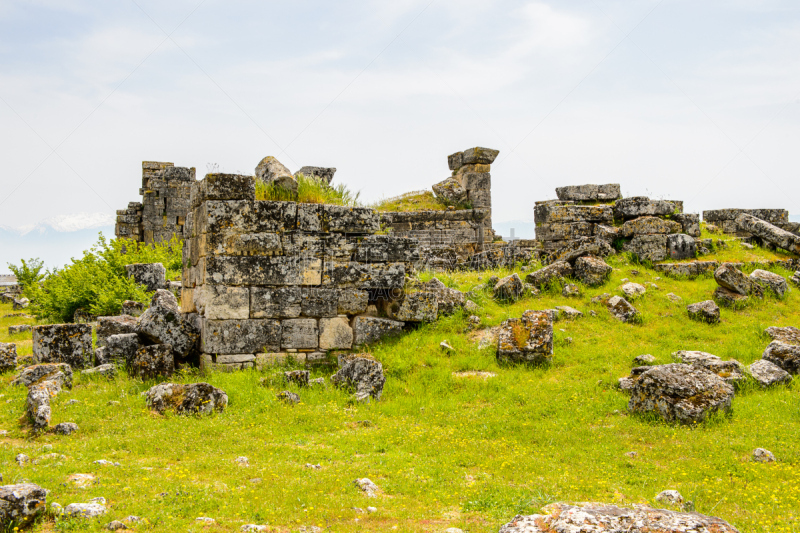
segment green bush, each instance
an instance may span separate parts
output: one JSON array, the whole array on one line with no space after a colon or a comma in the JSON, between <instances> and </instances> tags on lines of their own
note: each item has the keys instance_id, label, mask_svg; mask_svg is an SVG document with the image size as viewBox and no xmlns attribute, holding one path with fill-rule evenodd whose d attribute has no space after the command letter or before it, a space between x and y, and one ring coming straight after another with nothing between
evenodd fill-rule
<instances>
[{"instance_id":1,"label":"green bush","mask_svg":"<svg viewBox=\"0 0 800 533\"><path fill-rule=\"evenodd\" d=\"M44 265L43 261L37 258L32 258L27 261L21 258L21 266L17 266L9 263L8 267L14 274L18 282L24 289L30 286L36 285L45 278L46 274L42 272Z\"/></svg>"},{"instance_id":2,"label":"green bush","mask_svg":"<svg viewBox=\"0 0 800 533\"><path fill-rule=\"evenodd\" d=\"M97 243L80 258L73 258L69 264L62 268L49 271L41 283L26 288L26 294L31 301L34 313L41 318L62 322L71 322L76 310L81 309L93 315L102 316L119 314L123 301L132 300L147 303L153 295L127 277L125 270L126 264L161 262L167 270L168 280L174 277L182 270L181 241L176 238L169 242L150 246L122 239L108 241L101 233Z\"/></svg>"}]
</instances>

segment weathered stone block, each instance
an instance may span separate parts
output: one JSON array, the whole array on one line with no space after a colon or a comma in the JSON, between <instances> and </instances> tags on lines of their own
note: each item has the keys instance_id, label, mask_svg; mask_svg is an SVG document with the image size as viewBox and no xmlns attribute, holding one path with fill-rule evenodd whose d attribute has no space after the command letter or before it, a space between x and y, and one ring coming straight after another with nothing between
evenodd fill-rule
<instances>
[{"instance_id":1,"label":"weathered stone block","mask_svg":"<svg viewBox=\"0 0 800 533\"><path fill-rule=\"evenodd\" d=\"M709 323L718 323L720 319L720 308L711 300L707 300L699 303L691 304L687 307L688 316L692 319Z\"/></svg>"},{"instance_id":2,"label":"weathered stone block","mask_svg":"<svg viewBox=\"0 0 800 533\"><path fill-rule=\"evenodd\" d=\"M788 344L780 341L772 341L767 347L762 355L762 359L770 362L778 366L790 374L797 375L800 371L800 346Z\"/></svg>"},{"instance_id":3,"label":"weathered stone block","mask_svg":"<svg viewBox=\"0 0 800 533\"><path fill-rule=\"evenodd\" d=\"M323 350L346 349L350 349L353 343L354 333L347 319L342 317L336 317L334 318L322 318L319 322L319 348Z\"/></svg>"},{"instance_id":4,"label":"weathered stone block","mask_svg":"<svg viewBox=\"0 0 800 533\"><path fill-rule=\"evenodd\" d=\"M673 215L673 218L682 225L682 233L686 234L694 238L698 238L701 236L700 223L700 218L698 214L687 214L681 213L679 214Z\"/></svg>"},{"instance_id":5,"label":"weathered stone block","mask_svg":"<svg viewBox=\"0 0 800 533\"><path fill-rule=\"evenodd\" d=\"M5 528L12 528L13 526L26 527L39 517L45 514L47 505L46 498L48 493L44 488L32 483L23 483L0 486L0 525Z\"/></svg>"},{"instance_id":6,"label":"weathered stone block","mask_svg":"<svg viewBox=\"0 0 800 533\"><path fill-rule=\"evenodd\" d=\"M353 319L354 340L354 345L372 344L384 337L402 332L404 326L404 322L362 315L358 316Z\"/></svg>"},{"instance_id":7,"label":"weathered stone block","mask_svg":"<svg viewBox=\"0 0 800 533\"><path fill-rule=\"evenodd\" d=\"M475 148L470 148L461 152L461 165L478 164L492 164L498 155L499 154L499 150L490 149L481 147L473 147Z\"/></svg>"},{"instance_id":8,"label":"weathered stone block","mask_svg":"<svg viewBox=\"0 0 800 533\"><path fill-rule=\"evenodd\" d=\"M300 316L301 312L301 287L282 287L278 288L260 287L251 287L250 310L250 318L295 318Z\"/></svg>"},{"instance_id":9,"label":"weathered stone block","mask_svg":"<svg viewBox=\"0 0 800 533\"><path fill-rule=\"evenodd\" d=\"M153 387L147 391L146 397L147 407L162 414L167 410L172 410L179 414L197 413L208 414L216 411L222 412L228 403L228 398L225 392L206 383L181 384L163 383Z\"/></svg>"},{"instance_id":10,"label":"weathered stone block","mask_svg":"<svg viewBox=\"0 0 800 533\"><path fill-rule=\"evenodd\" d=\"M641 259L652 261L661 261L667 258L667 235L636 235L632 240L624 245L624 250L635 254Z\"/></svg>"},{"instance_id":11,"label":"weathered stone block","mask_svg":"<svg viewBox=\"0 0 800 533\"><path fill-rule=\"evenodd\" d=\"M365 312L368 304L369 295L367 291L352 289L340 289L338 295L337 314L355 315Z\"/></svg>"},{"instance_id":12,"label":"weathered stone block","mask_svg":"<svg viewBox=\"0 0 800 533\"><path fill-rule=\"evenodd\" d=\"M557 223L537 224L535 231L537 240L544 241L557 241L573 239L580 237L585 237L593 235L594 224L587 222L576 222L574 223Z\"/></svg>"},{"instance_id":13,"label":"weathered stone block","mask_svg":"<svg viewBox=\"0 0 800 533\"><path fill-rule=\"evenodd\" d=\"M579 258L575 261L574 272L575 276L588 286L598 286L603 284L609 278L613 268L601 259L593 256L584 256Z\"/></svg>"},{"instance_id":14,"label":"weathered stone block","mask_svg":"<svg viewBox=\"0 0 800 533\"><path fill-rule=\"evenodd\" d=\"M608 242L601 238L580 237L576 239L568 241L563 245L558 246L553 252L551 256L554 262L567 262L571 263L581 256L590 255L600 257L604 257L611 254L615 251Z\"/></svg>"},{"instance_id":15,"label":"weathered stone block","mask_svg":"<svg viewBox=\"0 0 800 533\"><path fill-rule=\"evenodd\" d=\"M194 184L191 191L191 198L192 205L199 205L200 202L207 200L255 200L255 180L253 176L214 173L216 174L206 174L204 179Z\"/></svg>"},{"instance_id":16,"label":"weathered stone block","mask_svg":"<svg viewBox=\"0 0 800 533\"><path fill-rule=\"evenodd\" d=\"M555 280L562 281L564 277L571 277L574 271L572 266L566 262L558 261L527 275L525 281L540 289L551 283Z\"/></svg>"},{"instance_id":17,"label":"weathered stone block","mask_svg":"<svg viewBox=\"0 0 800 533\"><path fill-rule=\"evenodd\" d=\"M276 233L237 233L231 234L222 232L205 234L197 240L201 243L199 253L203 256L210 254L221 255L254 255L269 256L282 255L284 251L280 235Z\"/></svg>"},{"instance_id":18,"label":"weathered stone block","mask_svg":"<svg viewBox=\"0 0 800 533\"><path fill-rule=\"evenodd\" d=\"M743 213L736 218L736 223L741 230L756 236L765 241L778 247L796 254L800 254L800 237L788 231L782 229L770 223L747 214Z\"/></svg>"},{"instance_id":19,"label":"weathered stone block","mask_svg":"<svg viewBox=\"0 0 800 533\"><path fill-rule=\"evenodd\" d=\"M144 304L135 301L127 300L123 302L121 312L122 315L128 315L134 317L139 317L144 311Z\"/></svg>"},{"instance_id":20,"label":"weathered stone block","mask_svg":"<svg viewBox=\"0 0 800 533\"><path fill-rule=\"evenodd\" d=\"M720 286L713 292L713 299L721 305L728 307L734 307L743 304L749 300L749 296L743 295Z\"/></svg>"},{"instance_id":21,"label":"weathered stone block","mask_svg":"<svg viewBox=\"0 0 800 533\"><path fill-rule=\"evenodd\" d=\"M216 320L237 319L246 319L250 317L250 287L237 287L222 285L205 285L194 290L193 294L195 306L198 312L208 319Z\"/></svg>"},{"instance_id":22,"label":"weathered stone block","mask_svg":"<svg viewBox=\"0 0 800 533\"><path fill-rule=\"evenodd\" d=\"M402 300L389 301L385 307L386 314L394 320L410 322L431 322L435 321L438 315L438 302L435 294L430 292L417 292L409 294L404 294Z\"/></svg>"},{"instance_id":23,"label":"weathered stone block","mask_svg":"<svg viewBox=\"0 0 800 533\"><path fill-rule=\"evenodd\" d=\"M305 288L301 289L301 315L308 317L335 317L338 313L338 291L335 289L328 289L312 287L313 288Z\"/></svg>"},{"instance_id":24,"label":"weathered stone block","mask_svg":"<svg viewBox=\"0 0 800 533\"><path fill-rule=\"evenodd\" d=\"M294 202L262 201L253 202L252 218L248 221L252 228L251 231L256 232L277 232L292 231L296 230L298 204Z\"/></svg>"},{"instance_id":25,"label":"weathered stone block","mask_svg":"<svg viewBox=\"0 0 800 533\"><path fill-rule=\"evenodd\" d=\"M587 222L609 224L613 222L613 208L609 205L581 206L582 205L563 204L542 202L535 205L534 210L534 220L536 224L541 224Z\"/></svg>"},{"instance_id":26,"label":"weathered stone block","mask_svg":"<svg viewBox=\"0 0 800 533\"><path fill-rule=\"evenodd\" d=\"M617 218L629 219L644 216L663 216L673 214L676 209L675 205L671 202L660 200L651 200L646 197L632 197L616 200L614 210Z\"/></svg>"},{"instance_id":27,"label":"weathered stone block","mask_svg":"<svg viewBox=\"0 0 800 533\"><path fill-rule=\"evenodd\" d=\"M329 232L333 232L359 234L373 234L380 230L380 218L377 212L369 208L329 205L327 204L323 206L323 230Z\"/></svg>"},{"instance_id":28,"label":"weathered stone block","mask_svg":"<svg viewBox=\"0 0 800 533\"><path fill-rule=\"evenodd\" d=\"M518 319L514 318L504 321L500 328L498 335L497 358L502 359L507 359L517 362L527 362L539 364L549 362L553 354L553 338L552 315L547 311L536 311L528 310L523 313L522 317Z\"/></svg>"},{"instance_id":29,"label":"weathered stone block","mask_svg":"<svg viewBox=\"0 0 800 533\"><path fill-rule=\"evenodd\" d=\"M138 264L130 264L125 266L126 272L128 277L133 279L137 283L145 286L147 291L153 291L164 288L166 284L166 270L162 263Z\"/></svg>"},{"instance_id":30,"label":"weathered stone block","mask_svg":"<svg viewBox=\"0 0 800 533\"><path fill-rule=\"evenodd\" d=\"M459 180L453 177L450 177L432 186L432 189L437 198L439 198L450 204L459 204L464 203L467 199L467 192Z\"/></svg>"},{"instance_id":31,"label":"weathered stone block","mask_svg":"<svg viewBox=\"0 0 800 533\"><path fill-rule=\"evenodd\" d=\"M151 342L171 346L174 351L174 356L179 359L187 356L196 349L200 333L196 328L179 309L175 296L167 290L159 289L153 296L150 307L139 319L135 329L137 334Z\"/></svg>"},{"instance_id":32,"label":"weathered stone block","mask_svg":"<svg viewBox=\"0 0 800 533\"><path fill-rule=\"evenodd\" d=\"M778 297L782 298L789 289L787 280L783 277L774 273L760 269L757 269L748 276L752 279L766 290L772 291Z\"/></svg>"},{"instance_id":33,"label":"weathered stone block","mask_svg":"<svg viewBox=\"0 0 800 533\"><path fill-rule=\"evenodd\" d=\"M405 266L401 263L368 264L353 262L341 262L331 261L326 263L322 277L322 285L340 288L355 288L360 289L403 288L405 281Z\"/></svg>"},{"instance_id":34,"label":"weathered stone block","mask_svg":"<svg viewBox=\"0 0 800 533\"><path fill-rule=\"evenodd\" d=\"M585 185L559 187L555 189L559 200L574 201L600 201L607 202L616 200L622 197L619 184L606 184L600 185L589 184Z\"/></svg>"},{"instance_id":35,"label":"weathered stone block","mask_svg":"<svg viewBox=\"0 0 800 533\"><path fill-rule=\"evenodd\" d=\"M267 351L276 351L280 348L281 332L281 325L278 320L264 319L251 319L249 320L205 320L202 330L201 351L205 353L220 354L230 354L257 353Z\"/></svg>"},{"instance_id":36,"label":"weathered stone block","mask_svg":"<svg viewBox=\"0 0 800 533\"><path fill-rule=\"evenodd\" d=\"M17 362L17 358L16 345L9 343L0 343L0 372L4 372L16 368Z\"/></svg>"},{"instance_id":37,"label":"weathered stone block","mask_svg":"<svg viewBox=\"0 0 800 533\"><path fill-rule=\"evenodd\" d=\"M317 285L321 284L322 268L322 260L292 257L233 256L211 256L206 259L204 279L207 284L238 285Z\"/></svg>"},{"instance_id":38,"label":"weathered stone block","mask_svg":"<svg viewBox=\"0 0 800 533\"><path fill-rule=\"evenodd\" d=\"M63 363L50 363L30 366L22 370L11 383L13 385L22 385L29 387L47 381L53 381L66 388L72 388L73 372L69 364Z\"/></svg>"},{"instance_id":39,"label":"weathered stone block","mask_svg":"<svg viewBox=\"0 0 800 533\"><path fill-rule=\"evenodd\" d=\"M697 253L697 246L694 238L685 234L675 234L667 236L667 252L670 259L675 260L690 259L695 257Z\"/></svg>"},{"instance_id":40,"label":"weathered stone block","mask_svg":"<svg viewBox=\"0 0 800 533\"><path fill-rule=\"evenodd\" d=\"M58 324L54 325L47 325L33 326L33 353L35 360L39 363L68 363L71 367L80 369L92 366L93 357L92 342L92 327L88 324Z\"/></svg>"},{"instance_id":41,"label":"weathered stone block","mask_svg":"<svg viewBox=\"0 0 800 533\"><path fill-rule=\"evenodd\" d=\"M132 316L123 314L118 316L98 317L96 330L97 346L104 346L106 340L109 336L123 334L135 333L137 319Z\"/></svg>"},{"instance_id":42,"label":"weathered stone block","mask_svg":"<svg viewBox=\"0 0 800 533\"><path fill-rule=\"evenodd\" d=\"M463 292L448 287L438 279L434 277L428 282L421 284L421 290L435 294L438 305L438 312L439 316L451 314L457 310L464 307L465 303L465 297Z\"/></svg>"},{"instance_id":43,"label":"weathered stone block","mask_svg":"<svg viewBox=\"0 0 800 533\"><path fill-rule=\"evenodd\" d=\"M732 264L728 263L723 263L714 273L714 277L718 285L733 292L743 296L753 295L759 297L763 297L763 289L756 281L748 277Z\"/></svg>"},{"instance_id":44,"label":"weathered stone block","mask_svg":"<svg viewBox=\"0 0 800 533\"><path fill-rule=\"evenodd\" d=\"M651 216L646 216L628 220L621 226L620 233L623 237L630 237L635 235L671 234L681 232L682 226L677 222L663 219Z\"/></svg>"},{"instance_id":45,"label":"weathered stone block","mask_svg":"<svg viewBox=\"0 0 800 533\"><path fill-rule=\"evenodd\" d=\"M297 204L297 230L304 232L318 232L322 231L322 204Z\"/></svg>"},{"instance_id":46,"label":"weathered stone block","mask_svg":"<svg viewBox=\"0 0 800 533\"><path fill-rule=\"evenodd\" d=\"M94 362L98 365L114 362L126 366L130 365L141 345L137 334L133 333L112 335L106 338L105 344L101 349L103 352L103 361L97 360Z\"/></svg>"},{"instance_id":47,"label":"weathered stone block","mask_svg":"<svg viewBox=\"0 0 800 533\"><path fill-rule=\"evenodd\" d=\"M137 352L129 366L131 372L142 379L153 379L159 377L167 377L172 375L174 371L174 366L173 347L168 344L156 344L156 345L141 347Z\"/></svg>"},{"instance_id":48,"label":"weathered stone block","mask_svg":"<svg viewBox=\"0 0 800 533\"><path fill-rule=\"evenodd\" d=\"M281 349L314 349L318 347L319 341L319 331L316 319L308 318L299 318L297 319L286 319L281 322L282 331L281 340Z\"/></svg>"},{"instance_id":49,"label":"weathered stone block","mask_svg":"<svg viewBox=\"0 0 800 533\"><path fill-rule=\"evenodd\" d=\"M504 301L515 301L522 297L524 290L524 286L518 274L514 273L499 280L495 285L493 289L493 298Z\"/></svg>"},{"instance_id":50,"label":"weathered stone block","mask_svg":"<svg viewBox=\"0 0 800 533\"><path fill-rule=\"evenodd\" d=\"M362 262L415 262L420 260L417 243L412 238L398 237L387 235L371 235L362 240L359 244L353 256L353 261Z\"/></svg>"}]
</instances>

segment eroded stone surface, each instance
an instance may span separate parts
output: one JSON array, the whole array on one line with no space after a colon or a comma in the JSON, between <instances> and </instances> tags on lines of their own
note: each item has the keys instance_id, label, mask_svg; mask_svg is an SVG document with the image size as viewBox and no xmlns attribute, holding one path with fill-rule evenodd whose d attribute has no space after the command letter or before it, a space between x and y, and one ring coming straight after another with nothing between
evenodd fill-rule
<instances>
[{"instance_id":1,"label":"eroded stone surface","mask_svg":"<svg viewBox=\"0 0 800 533\"><path fill-rule=\"evenodd\" d=\"M789 289L787 281L785 278L777 274L761 269L756 269L748 276L766 290L770 290L777 296L782 298Z\"/></svg>"},{"instance_id":2,"label":"eroded stone surface","mask_svg":"<svg viewBox=\"0 0 800 533\"><path fill-rule=\"evenodd\" d=\"M162 263L136 263L127 265L126 264L125 269L128 277L133 279L136 283L145 286L147 291L154 291L160 289L164 289L166 285L166 269Z\"/></svg>"},{"instance_id":3,"label":"eroded stone surface","mask_svg":"<svg viewBox=\"0 0 800 533\"><path fill-rule=\"evenodd\" d=\"M714 277L718 285L730 291L743 296L748 296L753 295L759 297L763 297L763 290L760 284L748 277L732 264L728 263L723 263L714 273Z\"/></svg>"},{"instance_id":4,"label":"eroded stone surface","mask_svg":"<svg viewBox=\"0 0 800 533\"><path fill-rule=\"evenodd\" d=\"M175 369L174 365L173 350L172 346L168 344L159 344L149 346L141 347L137 352L130 365L130 369L133 374L143 379L151 379L159 377L168 377L172 375Z\"/></svg>"},{"instance_id":5,"label":"eroded stone surface","mask_svg":"<svg viewBox=\"0 0 800 533\"><path fill-rule=\"evenodd\" d=\"M770 326L765 331L770 338L788 344L800 345L800 329L793 327L778 327Z\"/></svg>"},{"instance_id":6,"label":"eroded stone surface","mask_svg":"<svg viewBox=\"0 0 800 533\"><path fill-rule=\"evenodd\" d=\"M707 323L718 323L720 319L720 308L711 300L707 300L702 302L691 304L687 306L687 311L690 318Z\"/></svg>"},{"instance_id":7,"label":"eroded stone surface","mask_svg":"<svg viewBox=\"0 0 800 533\"><path fill-rule=\"evenodd\" d=\"M638 310L625 299L619 296L613 296L607 300L606 305L608 309L614 317L623 322L627 322L633 320L638 314Z\"/></svg>"},{"instance_id":8,"label":"eroded stone surface","mask_svg":"<svg viewBox=\"0 0 800 533\"><path fill-rule=\"evenodd\" d=\"M353 321L354 338L353 345L373 344L386 336L397 334L403 331L404 322L382 318L362 315L355 317Z\"/></svg>"},{"instance_id":9,"label":"eroded stone surface","mask_svg":"<svg viewBox=\"0 0 800 533\"><path fill-rule=\"evenodd\" d=\"M518 362L528 362L538 364L549 362L553 354L553 315L547 311L526 310L519 319L514 318L504 321L500 327L498 337L497 358L506 359Z\"/></svg>"},{"instance_id":10,"label":"eroded stone surface","mask_svg":"<svg viewBox=\"0 0 800 533\"><path fill-rule=\"evenodd\" d=\"M169 409L179 414L198 413L207 414L217 411L222 411L228 405L228 397L224 391L207 383L182 384L164 383L150 388L146 395L147 406L152 410L162 413Z\"/></svg>"},{"instance_id":11,"label":"eroded stone surface","mask_svg":"<svg viewBox=\"0 0 800 533\"><path fill-rule=\"evenodd\" d=\"M0 343L0 372L4 372L16 368L17 364L17 356L16 345L12 343Z\"/></svg>"},{"instance_id":12,"label":"eroded stone surface","mask_svg":"<svg viewBox=\"0 0 800 533\"><path fill-rule=\"evenodd\" d=\"M788 344L780 341L772 341L767 347L762 355L762 359L766 360L778 366L790 374L795 375L800 373L800 346Z\"/></svg>"},{"instance_id":13,"label":"eroded stone surface","mask_svg":"<svg viewBox=\"0 0 800 533\"><path fill-rule=\"evenodd\" d=\"M48 363L44 364L34 365L26 368L21 371L12 382L13 385L22 385L29 387L47 381L53 381L66 388L72 388L73 372L71 366L65 363Z\"/></svg>"},{"instance_id":14,"label":"eroded stone surface","mask_svg":"<svg viewBox=\"0 0 800 533\"><path fill-rule=\"evenodd\" d=\"M672 354L676 361L701 367L714 373L721 377L728 383L735 384L742 382L746 379L746 372L744 367L739 361L733 360L724 361L718 356L708 353L700 351L678 351Z\"/></svg>"},{"instance_id":15,"label":"eroded stone surface","mask_svg":"<svg viewBox=\"0 0 800 533\"><path fill-rule=\"evenodd\" d=\"M651 367L637 378L632 386L628 409L636 413L654 413L666 420L684 423L700 422L714 411L729 411L734 395L734 388L716 374L698 366L676 363Z\"/></svg>"},{"instance_id":16,"label":"eroded stone surface","mask_svg":"<svg viewBox=\"0 0 800 533\"><path fill-rule=\"evenodd\" d=\"M783 384L791 382L792 376L780 367L769 361L764 359L760 359L749 365L749 372L759 385L763 387L768 387L779 384Z\"/></svg>"},{"instance_id":17,"label":"eroded stone surface","mask_svg":"<svg viewBox=\"0 0 800 533\"><path fill-rule=\"evenodd\" d=\"M587 185L569 186L555 188L559 200L584 201L613 201L621 198L620 184L604 184L600 185L588 184Z\"/></svg>"},{"instance_id":18,"label":"eroded stone surface","mask_svg":"<svg viewBox=\"0 0 800 533\"><path fill-rule=\"evenodd\" d=\"M372 359L356 355L343 358L339 371L331 377L331 381L334 385L355 391L355 397L359 402L372 398L379 400L382 394L385 379L382 364Z\"/></svg>"},{"instance_id":19,"label":"eroded stone surface","mask_svg":"<svg viewBox=\"0 0 800 533\"><path fill-rule=\"evenodd\" d=\"M92 340L92 327L88 324L57 324L53 325L41 325L33 327L33 354L38 363L65 363L74 368L80 369L92 366L93 361Z\"/></svg>"},{"instance_id":20,"label":"eroded stone surface","mask_svg":"<svg viewBox=\"0 0 800 533\"><path fill-rule=\"evenodd\" d=\"M574 272L575 276L587 286L598 286L603 284L609 278L613 268L600 258L592 256L584 256L579 258L575 261Z\"/></svg>"},{"instance_id":21,"label":"eroded stone surface","mask_svg":"<svg viewBox=\"0 0 800 533\"><path fill-rule=\"evenodd\" d=\"M525 279L527 283L529 283L540 289L547 286L555 281L561 281L566 277L571 277L574 271L572 266L568 262L562 261L553 263L527 275Z\"/></svg>"},{"instance_id":22,"label":"eroded stone surface","mask_svg":"<svg viewBox=\"0 0 800 533\"><path fill-rule=\"evenodd\" d=\"M33 522L36 518L44 514L46 510L46 501L47 491L33 482L0 486L0 525L7 528L13 524L19 526L26 526Z\"/></svg>"},{"instance_id":23,"label":"eroded stone surface","mask_svg":"<svg viewBox=\"0 0 800 533\"><path fill-rule=\"evenodd\" d=\"M187 357L197 346L200 336L200 332L180 310L175 296L167 290L159 289L153 296L150 307L140 317L136 326L136 333L154 343L171 346L175 358L181 359Z\"/></svg>"}]
</instances>

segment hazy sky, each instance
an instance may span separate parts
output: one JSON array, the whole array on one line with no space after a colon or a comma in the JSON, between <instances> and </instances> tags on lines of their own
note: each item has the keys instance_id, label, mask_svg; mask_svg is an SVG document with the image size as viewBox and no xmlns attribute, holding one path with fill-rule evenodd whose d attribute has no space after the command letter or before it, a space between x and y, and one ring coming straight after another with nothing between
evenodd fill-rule
<instances>
[{"instance_id":1,"label":"hazy sky","mask_svg":"<svg viewBox=\"0 0 800 533\"><path fill-rule=\"evenodd\" d=\"M262 156L275 155L293 171L304 165L337 166L336 182L344 182L370 200L428 187L448 175L446 155L477 144L502 151L492 169L494 220L531 219L534 201L555 197L554 187L567 184L621 182L624 193L685 200L688 211L727 207L781 207L800 214L800 4L796 1L686 0L589 1L361 0L326 1L144 0L109 2L72 0L0 1L0 141L3 147L0 225L18 226L76 212L111 213L138 198L142 160L174 161L179 166L196 166L200 176L215 162L222 171L251 173Z\"/></svg>"}]
</instances>

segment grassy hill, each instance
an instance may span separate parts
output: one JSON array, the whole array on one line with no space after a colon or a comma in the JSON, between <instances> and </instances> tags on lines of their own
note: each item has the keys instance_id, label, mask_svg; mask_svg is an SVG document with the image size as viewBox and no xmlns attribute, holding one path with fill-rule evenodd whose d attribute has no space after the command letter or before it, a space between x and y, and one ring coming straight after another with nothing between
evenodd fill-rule
<instances>
[{"instance_id":1,"label":"grassy hill","mask_svg":"<svg viewBox=\"0 0 800 533\"><path fill-rule=\"evenodd\" d=\"M159 416L148 411L140 394L152 385L124 376L112 381L76 377L75 387L54 399L53 422L77 422L81 431L71 436L29 436L24 419L25 389L7 385L14 373L4 374L0 390L6 405L0 414L2 474L5 484L27 479L51 490L47 500L65 505L103 495L111 507L106 517L88 521L49 516L34 531L100 530L107 522L133 514L148 519L137 531L237 531L245 523L270 525L270 531L297 531L314 525L325 531L441 531L454 526L469 532L494 532L517 513L531 514L554 501L596 501L620 504L650 503L661 490L678 489L701 513L719 516L746 532L800 532L800 409L797 383L763 391L749 384L736 393L732 414L693 427L675 426L627 414L627 396L616 388L617 378L628 374L635 356L648 353L667 364L676 350L702 350L749 365L760 357L769 340L763 331L769 326L800 326L800 289L795 287L783 301L770 297L739 310L723 309L720 325L689 321L684 305L712 298L714 279L672 280L620 256L608 259L615 269L608 283L569 300L556 291L510 304L496 303L483 288L489 275L506 275L508 271L439 275L449 285L472 292L481 309L482 330L468 333L466 315L457 314L376 346L370 352L383 363L388 378L382 400L366 404L353 403L349 395L334 388L299 389L281 384L279 368L264 372L182 374L175 381L207 381L226 391L231 401L224 413L208 417ZM556 322L554 363L546 368L498 365L494 344L480 345L490 328L529 309L547 309L567 304L585 313L583 318ZM647 285L647 294L633 302L644 316L641 325L622 324L590 298L605 292L619 295L623 277ZM367 498L352 482L366 476L382 489L377 498ZM749 459L756 447L768 448L779 458L776 464L756 464ZM73 473L92 473L96 482L83 490L66 481ZM277 401L276 393L289 389L301 394L302 403L292 406ZM35 465L18 466L14 459L19 452L35 459L57 453ZM6 334L7 324L25 321L1 318L0 342L17 341ZM456 350L447 356L438 345L446 339ZM211 516L217 523L206 527L194 519ZM99 458L121 463L117 467L93 464ZM332 369L317 369L312 377L329 377ZM666 294L678 294L685 302L675 305ZM30 353L30 341L21 341L20 353ZM234 460L246 455L250 466L239 466ZM0 305L0 316L10 312L10 305ZM492 377L461 375L487 371ZM770 269L788 278L788 270Z\"/></svg>"}]
</instances>

